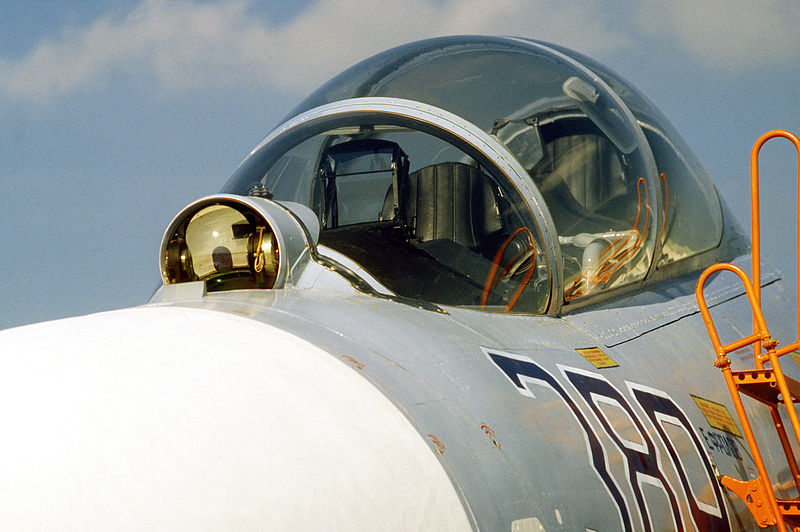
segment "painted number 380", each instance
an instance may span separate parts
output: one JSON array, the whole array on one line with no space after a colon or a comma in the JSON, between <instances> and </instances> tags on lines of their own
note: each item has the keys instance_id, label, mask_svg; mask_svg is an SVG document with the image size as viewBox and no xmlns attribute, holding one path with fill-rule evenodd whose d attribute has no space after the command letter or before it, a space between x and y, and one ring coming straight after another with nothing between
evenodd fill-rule
<instances>
[{"instance_id":1,"label":"painted number 380","mask_svg":"<svg viewBox=\"0 0 800 532\"><path fill-rule=\"evenodd\" d=\"M622 529L628 532L633 530L633 522L639 520L644 530L653 530L656 526L643 489L644 484L657 488L667 500L674 530L684 530L688 527L681 512L681 506L687 507L695 529L702 531L717 531L730 530L721 491L708 458L697 434L678 405L665 392L626 381L628 396L641 408L655 432L646 429L644 423L624 395L612 384L599 374L559 365L558 369L586 407L582 409L560 380L527 357L484 348L486 355L514 385L520 394L533 398L538 386L553 391L569 410L580 426L587 441L590 462L617 509ZM699 497L697 484L692 482L678 452L675 430L667 430L668 426L678 428L683 441L691 441L697 454L693 461L701 464L705 478L703 500ZM638 441L633 441L620 435L604 413L610 409L619 409L626 414L638 434ZM625 469L627 490L622 490L612 474L608 458L614 452L620 453L626 465ZM656 433L666 451L679 480L679 492L664 472L663 461L653 439ZM599 424L602 431L594 429ZM611 449L603 448L612 445Z\"/></svg>"}]
</instances>

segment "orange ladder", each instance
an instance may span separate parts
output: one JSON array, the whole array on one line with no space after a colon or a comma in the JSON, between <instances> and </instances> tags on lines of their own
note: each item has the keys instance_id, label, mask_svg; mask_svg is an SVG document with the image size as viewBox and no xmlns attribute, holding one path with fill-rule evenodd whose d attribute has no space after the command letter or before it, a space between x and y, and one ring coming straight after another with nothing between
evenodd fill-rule
<instances>
[{"instance_id":1,"label":"orange ladder","mask_svg":"<svg viewBox=\"0 0 800 532\"><path fill-rule=\"evenodd\" d=\"M721 263L710 266L700 276L696 289L698 305L716 353L715 365L722 371L758 473L757 478L745 481L726 476L721 477L720 482L740 497L748 507L760 527L776 525L778 529L785 532L787 523L796 532L800 532L800 468L794 454L779 408L782 404L796 440L800 445L800 422L794 403L800 400L800 382L784 375L778 358L800 348L800 314L798 314L798 339L778 349L777 341L770 336L761 308L758 154L765 141L775 137L785 137L795 145L798 155L798 233L800 236L800 140L794 135L784 130L775 130L765 134L756 142L751 153L751 197L752 261L753 283L741 268L732 264ZM753 322L753 334L724 346L721 342L704 297L703 289L710 276L724 270L734 272L742 281L752 310ZM741 398L742 393L767 406L780 441L798 494L794 499L777 499ZM728 353L749 345L753 346L754 369L732 371ZM798 245L798 298L800 302L800 245Z\"/></svg>"}]
</instances>

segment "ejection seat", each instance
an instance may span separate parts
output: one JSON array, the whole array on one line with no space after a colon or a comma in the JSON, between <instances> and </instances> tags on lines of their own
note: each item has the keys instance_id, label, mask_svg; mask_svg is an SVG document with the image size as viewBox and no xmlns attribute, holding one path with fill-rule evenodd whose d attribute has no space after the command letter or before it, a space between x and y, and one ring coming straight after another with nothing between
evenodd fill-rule
<instances>
[{"instance_id":1,"label":"ejection seat","mask_svg":"<svg viewBox=\"0 0 800 532\"><path fill-rule=\"evenodd\" d=\"M619 223L631 206L629 193L634 184L626 182L618 154L613 145L602 136L584 134L565 136L554 139L546 145L546 157L532 170L533 178L545 198L557 228L559 235L570 235L582 232L602 232Z\"/></svg>"},{"instance_id":2,"label":"ejection seat","mask_svg":"<svg viewBox=\"0 0 800 532\"><path fill-rule=\"evenodd\" d=\"M646 239L645 234L648 228L650 209L644 177L629 174L621 153L609 139L584 120L571 119L542 128L544 156L529 172L544 198L555 224L561 246L565 284L564 296L566 301L592 293L601 286L609 286L644 274L643 268L636 269Z\"/></svg>"},{"instance_id":3,"label":"ejection seat","mask_svg":"<svg viewBox=\"0 0 800 532\"><path fill-rule=\"evenodd\" d=\"M321 214L322 228L320 243L344 254L357 262L388 288L400 296L445 304L481 306L481 299L494 255L506 238L498 198L491 181L478 167L458 162L446 162L430 165L408 174L408 159L396 143L380 139L360 139L329 147L323 155L319 180L312 194ZM354 187L350 193L345 190L349 185ZM498 292L505 291L502 283ZM378 164L376 157L384 159Z\"/></svg>"},{"instance_id":4,"label":"ejection seat","mask_svg":"<svg viewBox=\"0 0 800 532\"><path fill-rule=\"evenodd\" d=\"M407 223L413 237L426 248L461 246L482 254L491 253L504 241L500 237L503 227L495 193L487 176L477 167L457 162L444 162L425 167L410 174L401 207L400 217ZM394 215L392 211L392 200L393 192L390 188L386 195L381 220L391 220Z\"/></svg>"},{"instance_id":5,"label":"ejection seat","mask_svg":"<svg viewBox=\"0 0 800 532\"><path fill-rule=\"evenodd\" d=\"M472 298L475 305L498 304L510 297L515 301L520 295L510 296L517 290L521 292L530 276L520 288L519 282L510 283L492 274L497 268L496 263L508 264L506 257L528 257L533 244L524 237L516 238L508 232L507 228L517 229L512 222L504 222L503 215L509 208L491 180L479 167L459 162L443 162L424 167L410 174L400 204L400 212L396 215L406 224L410 240L438 263L466 278L470 286L459 288L463 301ZM393 190L388 190L380 219L388 220L392 217L391 200ZM443 302L453 296L455 287L439 288L439 278L432 288L441 290L438 300Z\"/></svg>"}]
</instances>

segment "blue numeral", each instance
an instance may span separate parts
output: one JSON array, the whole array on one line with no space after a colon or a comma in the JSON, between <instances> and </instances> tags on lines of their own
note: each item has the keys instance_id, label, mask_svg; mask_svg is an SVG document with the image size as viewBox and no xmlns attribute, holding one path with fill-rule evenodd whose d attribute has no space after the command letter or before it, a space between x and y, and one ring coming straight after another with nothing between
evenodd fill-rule
<instances>
[{"instance_id":1,"label":"blue numeral","mask_svg":"<svg viewBox=\"0 0 800 532\"><path fill-rule=\"evenodd\" d=\"M665 493L675 530L685 530L680 508L685 502L695 527L702 532L718 532L730 530L720 486L714 479L713 469L697 434L680 408L665 392L633 383L626 383L629 392L656 431L648 430L625 396L601 375L574 368L558 366L563 375L578 394L599 425L625 459L628 484L635 500L635 507L645 530L654 529L642 489L642 483L654 486ZM590 421L566 389L553 375L527 357L483 348L485 354L502 372L522 395L533 398L535 394L530 386L541 386L554 391L567 407L580 426L586 439L592 465L616 506L622 527L627 532L632 530L631 511L624 495L609 471L605 450ZM676 446L663 426L664 421L683 429L694 446L714 497L714 505L700 502L693 491ZM635 442L621 437L604 413L603 405L617 409L626 415L641 441ZM661 457L652 435L658 435L677 472L683 495L681 502L662 468Z\"/></svg>"}]
</instances>

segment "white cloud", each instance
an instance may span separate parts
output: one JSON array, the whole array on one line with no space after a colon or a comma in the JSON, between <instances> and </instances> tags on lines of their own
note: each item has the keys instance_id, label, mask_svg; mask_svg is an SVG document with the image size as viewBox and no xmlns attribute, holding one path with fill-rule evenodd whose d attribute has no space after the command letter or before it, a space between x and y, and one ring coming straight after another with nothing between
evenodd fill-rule
<instances>
[{"instance_id":1,"label":"white cloud","mask_svg":"<svg viewBox=\"0 0 800 532\"><path fill-rule=\"evenodd\" d=\"M637 23L644 32L657 37L661 41L671 42L682 48L708 66L739 71L751 70L762 66L771 67L778 64L790 62L794 63L800 51L800 42L797 38L797 30L800 25L800 3L796 0L763 0L756 2L749 0L672 0L664 3L645 2L639 7Z\"/></svg>"},{"instance_id":2,"label":"white cloud","mask_svg":"<svg viewBox=\"0 0 800 532\"><path fill-rule=\"evenodd\" d=\"M199 4L184 0L146 0L123 18L103 17L93 24L44 41L19 61L0 58L0 92L23 99L45 100L62 94L101 87L114 75L122 74L149 88L154 81L156 90L185 91L200 87L237 85L308 90L353 63L376 52L409 41L437 35L472 33L529 36L599 51L620 46L625 39L598 22L599 9L578 8L576 1L536 0L499 0L489 3L482 0L408 0L400 3L395 0L318 0L282 28L249 13L249 0L229 0Z\"/></svg>"},{"instance_id":3,"label":"white cloud","mask_svg":"<svg viewBox=\"0 0 800 532\"><path fill-rule=\"evenodd\" d=\"M608 2L571 0L373 0L318 0L282 27L250 13L250 0L228 0L198 4L185 0L146 0L124 17L104 16L89 27L76 29L44 41L20 61L0 58L0 93L22 99L46 100L69 92L95 90L114 76L125 76L147 90L188 91L204 88L233 86L292 89L306 92L344 68L376 52L409 41L437 35L473 33L528 36L569 46L601 59L631 44L632 32L637 31L683 46L705 61L744 64L759 56L755 46L774 48L768 36L798 27L797 9L784 7L776 0L754 4L738 0L739 11L728 8L730 0L678 0L652 8L648 3L608 8ZM638 30L631 27L632 17L637 13ZM792 54L797 54L797 43L787 46Z\"/></svg>"},{"instance_id":4,"label":"white cloud","mask_svg":"<svg viewBox=\"0 0 800 532\"><path fill-rule=\"evenodd\" d=\"M497 0L490 2L483 0L450 0L443 2L428 0L381 0L363 1L319 0L301 17L274 36L283 44L283 55L273 63L281 65L280 74L292 84L299 82L307 87L316 85L355 62L390 47L420 39L440 35L469 34L490 34L532 37L604 53L625 43L624 37L603 27L596 17L599 9L585 9L590 2L547 0Z\"/></svg>"}]
</instances>

